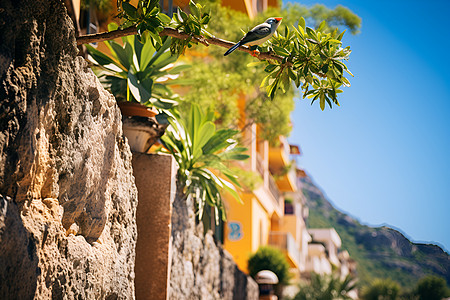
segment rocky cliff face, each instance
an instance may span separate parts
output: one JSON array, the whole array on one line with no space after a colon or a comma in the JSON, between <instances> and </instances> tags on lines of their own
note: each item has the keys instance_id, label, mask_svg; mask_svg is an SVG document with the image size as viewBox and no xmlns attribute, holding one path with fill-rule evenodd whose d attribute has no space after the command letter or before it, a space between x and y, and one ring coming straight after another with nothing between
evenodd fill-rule
<instances>
[{"instance_id":1,"label":"rocky cliff face","mask_svg":"<svg viewBox=\"0 0 450 300\"><path fill-rule=\"evenodd\" d=\"M136 240L135 214L137 203L137 193L132 174L131 153L123 138L120 114L113 97L101 87L100 83L82 58L77 57L73 26L60 0L0 0L0 122L0 195L0 256L0 299L75 299L134 299L134 251Z\"/></svg>"},{"instance_id":2,"label":"rocky cliff face","mask_svg":"<svg viewBox=\"0 0 450 300\"><path fill-rule=\"evenodd\" d=\"M172 219L172 259L169 294L169 299L177 299L181 300L190 299L194 300L199 299L230 299L242 300L249 299L258 299L259 295L258 285L253 280L238 269L230 254L223 250L221 246L217 246L210 231L203 233L203 223L196 224L194 209L194 204L191 199L186 199L180 192L175 199L173 206Z\"/></svg>"},{"instance_id":3,"label":"rocky cliff face","mask_svg":"<svg viewBox=\"0 0 450 300\"><path fill-rule=\"evenodd\" d=\"M421 244L413 243L397 230L385 226L381 227L371 227L361 224L356 220L334 208L308 176L301 180L301 187L307 199L307 204L310 210L310 217L308 221L310 227L334 227L341 237L343 246L358 263L358 276L362 284L368 284L375 278L390 278L397 281L406 288L412 288L420 278L426 275L431 274L444 277L450 286L450 256L438 246L429 244Z\"/></svg>"}]
</instances>

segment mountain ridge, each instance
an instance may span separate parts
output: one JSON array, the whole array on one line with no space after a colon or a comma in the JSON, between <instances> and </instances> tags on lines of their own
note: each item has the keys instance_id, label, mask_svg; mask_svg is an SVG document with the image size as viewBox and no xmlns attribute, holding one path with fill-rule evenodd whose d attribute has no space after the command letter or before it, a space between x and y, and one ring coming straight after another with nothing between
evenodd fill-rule
<instances>
[{"instance_id":1,"label":"mountain ridge","mask_svg":"<svg viewBox=\"0 0 450 300\"><path fill-rule=\"evenodd\" d=\"M450 255L438 245L420 242L416 243L411 241L399 230L386 226L375 227L363 224L351 216L335 208L311 178L307 176L299 179L299 183L305 197L310 213L307 223L309 228L321 228L334 227L342 239L342 248L348 251L350 255L357 263L357 271L361 285L368 285L376 278L391 278L407 289L413 287L419 279L427 275L435 275L444 277L450 286Z\"/></svg>"}]
</instances>

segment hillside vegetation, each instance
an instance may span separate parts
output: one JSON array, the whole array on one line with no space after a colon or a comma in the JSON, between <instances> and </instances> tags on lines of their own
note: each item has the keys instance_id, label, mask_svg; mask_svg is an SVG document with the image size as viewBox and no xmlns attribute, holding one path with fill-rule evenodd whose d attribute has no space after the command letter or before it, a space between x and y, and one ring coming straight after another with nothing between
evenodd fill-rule
<instances>
[{"instance_id":1,"label":"hillside vegetation","mask_svg":"<svg viewBox=\"0 0 450 300\"><path fill-rule=\"evenodd\" d=\"M437 245L413 243L398 231L388 227L371 227L361 224L353 218L333 207L320 190L308 176L300 180L303 192L305 194L310 212L308 222L309 228L319 228L334 227L342 239L342 248L348 251L358 265L357 269L360 286L368 285L376 278L389 278L397 282L403 287L408 289L414 287L419 279L427 275L437 275L445 278L450 285L450 256Z\"/></svg>"}]
</instances>

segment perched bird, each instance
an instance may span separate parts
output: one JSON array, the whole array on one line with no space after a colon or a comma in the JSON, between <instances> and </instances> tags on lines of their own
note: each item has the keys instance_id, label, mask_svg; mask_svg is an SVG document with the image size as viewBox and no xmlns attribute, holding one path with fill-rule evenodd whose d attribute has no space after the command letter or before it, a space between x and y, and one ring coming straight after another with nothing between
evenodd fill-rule
<instances>
[{"instance_id":1,"label":"perched bird","mask_svg":"<svg viewBox=\"0 0 450 300\"><path fill-rule=\"evenodd\" d=\"M281 16L277 18L269 18L263 23L256 26L252 29L237 43L233 46L226 52L225 52L224 56L226 56L235 50L239 47L246 44L250 46L260 45L269 39L273 35L280 24L282 19Z\"/></svg>"}]
</instances>

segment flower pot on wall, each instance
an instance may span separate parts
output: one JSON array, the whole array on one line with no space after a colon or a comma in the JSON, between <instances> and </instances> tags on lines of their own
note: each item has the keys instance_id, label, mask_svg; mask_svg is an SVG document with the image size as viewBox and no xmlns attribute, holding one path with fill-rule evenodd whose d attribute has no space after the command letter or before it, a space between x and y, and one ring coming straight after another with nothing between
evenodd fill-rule
<instances>
[{"instance_id":1,"label":"flower pot on wall","mask_svg":"<svg viewBox=\"0 0 450 300\"><path fill-rule=\"evenodd\" d=\"M155 109L152 109L138 103L128 102L118 102L118 105L122 112L123 132L126 137L127 137L131 150L136 152L147 153L151 147L164 133L167 125L162 125L158 123L155 117L158 113Z\"/></svg>"}]
</instances>

